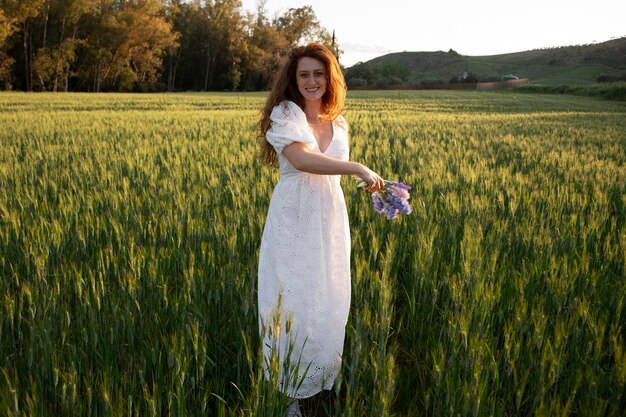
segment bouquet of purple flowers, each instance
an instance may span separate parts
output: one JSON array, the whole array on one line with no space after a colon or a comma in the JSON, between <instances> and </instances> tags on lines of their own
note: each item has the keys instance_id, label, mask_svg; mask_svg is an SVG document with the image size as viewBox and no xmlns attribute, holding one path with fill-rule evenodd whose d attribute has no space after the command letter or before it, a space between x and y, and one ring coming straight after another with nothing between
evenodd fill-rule
<instances>
[{"instance_id":1,"label":"bouquet of purple flowers","mask_svg":"<svg viewBox=\"0 0 626 417\"><path fill-rule=\"evenodd\" d=\"M378 213L382 213L389 219L393 219L399 216L400 213L405 214L409 214L412 212L412 208L408 201L410 197L409 190L412 188L404 183L384 180L384 187L378 191L370 194L373 202L374 208ZM357 182L357 187L364 187L368 184L358 177Z\"/></svg>"}]
</instances>

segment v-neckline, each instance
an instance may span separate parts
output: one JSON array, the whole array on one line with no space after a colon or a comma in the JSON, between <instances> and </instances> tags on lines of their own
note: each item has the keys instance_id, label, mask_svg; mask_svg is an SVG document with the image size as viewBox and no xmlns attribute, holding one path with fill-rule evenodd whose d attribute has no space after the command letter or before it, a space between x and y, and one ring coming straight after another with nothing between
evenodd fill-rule
<instances>
[{"instance_id":1,"label":"v-neckline","mask_svg":"<svg viewBox=\"0 0 626 417\"><path fill-rule=\"evenodd\" d=\"M321 154L325 154L334 142L335 138L336 131L335 122L334 120L331 120L331 124L332 132L331 140L328 145L324 151L321 150L319 143L315 137L313 130L309 124L308 126L308 120L307 122L306 114L302 108L298 105L292 102L295 106L300 112L304 118L310 131Z\"/></svg>"},{"instance_id":2,"label":"v-neckline","mask_svg":"<svg viewBox=\"0 0 626 417\"><path fill-rule=\"evenodd\" d=\"M334 121L331 121L331 125L332 131L331 139L326 148L322 151L322 150L319 143L315 137L313 131L309 125L309 127L317 145L319 151L323 154L325 154L328 150L332 144L334 142L336 129L335 128Z\"/></svg>"}]
</instances>

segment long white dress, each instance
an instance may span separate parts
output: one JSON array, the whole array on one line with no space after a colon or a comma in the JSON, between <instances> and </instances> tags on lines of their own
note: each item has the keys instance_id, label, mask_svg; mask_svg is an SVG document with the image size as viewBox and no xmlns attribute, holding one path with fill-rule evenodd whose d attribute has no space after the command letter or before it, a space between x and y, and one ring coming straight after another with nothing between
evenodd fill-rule
<instances>
[{"instance_id":1,"label":"long white dress","mask_svg":"<svg viewBox=\"0 0 626 417\"><path fill-rule=\"evenodd\" d=\"M269 378L268 365L273 354L277 356L280 364L279 389L292 398L307 398L325 389L331 389L340 369L351 292L350 271L350 237L347 212L339 175L319 175L302 172L294 168L282 153L283 148L294 141L305 143L311 150L336 159L347 160L349 156L347 124L340 115L333 123L333 139L323 153L319 148L302 110L292 101L283 101L271 112L271 126L265 137L276 150L280 169L280 179L275 187L269 207L260 248L258 275L258 302L260 325L264 335L265 375ZM280 307L279 320L275 320L279 303Z\"/></svg>"}]
</instances>

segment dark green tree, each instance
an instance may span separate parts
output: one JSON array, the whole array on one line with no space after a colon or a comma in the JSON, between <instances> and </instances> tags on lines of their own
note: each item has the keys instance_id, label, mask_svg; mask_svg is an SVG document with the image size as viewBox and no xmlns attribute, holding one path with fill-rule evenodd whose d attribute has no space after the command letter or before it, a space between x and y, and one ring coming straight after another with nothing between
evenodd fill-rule
<instances>
[{"instance_id":1,"label":"dark green tree","mask_svg":"<svg viewBox=\"0 0 626 417\"><path fill-rule=\"evenodd\" d=\"M111 90L121 91L146 90L154 88L163 66L162 58L166 50L176 46L178 35L172 31L172 27L162 16L164 5L161 0L136 0L127 2L109 3L108 7L102 7L92 23L92 28L86 40L80 74L82 84L90 80L94 91Z\"/></svg>"},{"instance_id":2,"label":"dark green tree","mask_svg":"<svg viewBox=\"0 0 626 417\"><path fill-rule=\"evenodd\" d=\"M36 89L57 91L61 85L62 90L68 91L71 77L74 73L76 59L79 46L84 45L83 34L79 26L87 17L96 13L99 4L99 0L46 0L38 19L39 31L41 37L38 41L39 47L33 59L34 85Z\"/></svg>"},{"instance_id":3,"label":"dark green tree","mask_svg":"<svg viewBox=\"0 0 626 417\"><path fill-rule=\"evenodd\" d=\"M0 11L2 15L2 21L5 27L3 31L7 36L17 32L21 37L21 42L23 57L23 78L20 80L24 82L24 89L28 91L32 91L32 67L33 51L31 35L31 27L33 23L33 19L41 12L44 0L0 0ZM1 55L2 62L0 66L9 68L17 61L12 57L8 57L5 51L4 59Z\"/></svg>"},{"instance_id":4,"label":"dark green tree","mask_svg":"<svg viewBox=\"0 0 626 417\"><path fill-rule=\"evenodd\" d=\"M208 66L206 79L203 90L213 89L222 90L237 90L241 83L242 68L241 67L243 54L245 53L245 42L244 35L246 30L241 12L241 2L237 0L213 0L206 3L209 21L209 41L207 45Z\"/></svg>"},{"instance_id":5,"label":"dark green tree","mask_svg":"<svg viewBox=\"0 0 626 417\"><path fill-rule=\"evenodd\" d=\"M15 61L11 56L9 56L6 50L6 42L13 31L13 28L8 17L4 15L4 11L0 9L0 86L6 89L10 88L12 79L12 67Z\"/></svg>"},{"instance_id":6,"label":"dark green tree","mask_svg":"<svg viewBox=\"0 0 626 417\"><path fill-rule=\"evenodd\" d=\"M280 31L291 47L312 42L320 42L332 50L337 50L333 37L326 29L322 27L314 11L310 5L297 8L290 8L281 16L276 19L274 23L275 27Z\"/></svg>"},{"instance_id":7,"label":"dark green tree","mask_svg":"<svg viewBox=\"0 0 626 417\"><path fill-rule=\"evenodd\" d=\"M311 6L290 9L282 15L273 19L268 18L263 0L255 13L243 14L240 0L0 0L0 87L9 88L13 85L24 90L66 91L75 90L87 91L208 90L257 90L267 88L289 50L294 46L318 40L340 55L336 39L322 28Z\"/></svg>"},{"instance_id":8,"label":"dark green tree","mask_svg":"<svg viewBox=\"0 0 626 417\"><path fill-rule=\"evenodd\" d=\"M246 48L242 63L243 73L242 88L248 90L262 90L268 87L290 48L290 44L276 26L272 25L265 13L264 2L260 2L256 14L247 16L248 22L249 34L246 40Z\"/></svg>"}]
</instances>

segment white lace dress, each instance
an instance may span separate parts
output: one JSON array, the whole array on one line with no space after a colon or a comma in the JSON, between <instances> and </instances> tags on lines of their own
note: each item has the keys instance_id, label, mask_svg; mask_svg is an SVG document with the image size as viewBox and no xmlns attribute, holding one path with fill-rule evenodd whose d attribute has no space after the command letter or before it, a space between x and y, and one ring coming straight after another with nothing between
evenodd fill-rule
<instances>
[{"instance_id":1,"label":"white lace dress","mask_svg":"<svg viewBox=\"0 0 626 417\"><path fill-rule=\"evenodd\" d=\"M273 351L278 356L281 368L278 388L293 398L307 398L325 389L331 389L340 369L351 292L350 273L350 238L347 212L339 175L317 175L296 170L282 154L283 147L295 141L304 143L312 150L322 153L307 122L304 112L292 101L284 101L273 109L271 116L271 126L265 137L277 152L280 169L280 179L274 190L269 207L260 248L258 275L258 302L260 325L265 328L264 349L266 369ZM341 115L333 124L333 138L324 154L337 159L347 160L349 155L347 125ZM280 298L280 320L272 322ZM291 365L288 371L283 370L286 363ZM289 344L293 347L288 355Z\"/></svg>"}]
</instances>

